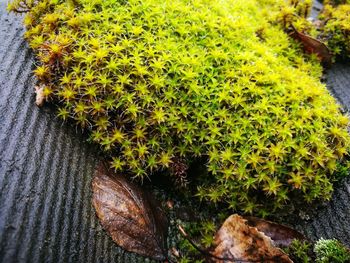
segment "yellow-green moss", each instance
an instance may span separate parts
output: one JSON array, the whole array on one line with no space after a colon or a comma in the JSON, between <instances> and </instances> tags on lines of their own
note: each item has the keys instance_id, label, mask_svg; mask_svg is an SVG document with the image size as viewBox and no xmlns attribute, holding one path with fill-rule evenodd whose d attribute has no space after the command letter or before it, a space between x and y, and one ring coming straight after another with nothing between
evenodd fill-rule
<instances>
[{"instance_id":1,"label":"yellow-green moss","mask_svg":"<svg viewBox=\"0 0 350 263\"><path fill-rule=\"evenodd\" d=\"M312 5L312 1L308 0L289 0L284 2L276 16L271 21L278 21L284 28L288 29L292 25L299 31L318 39L327 45L334 56L334 61L337 58L349 59L350 55L350 0L327 0L323 1L324 6L318 17L310 18L311 9Z\"/></svg>"},{"instance_id":2,"label":"yellow-green moss","mask_svg":"<svg viewBox=\"0 0 350 263\"><path fill-rule=\"evenodd\" d=\"M284 1L184 0L77 0L73 1L53 0L39 0L28 4L30 11L23 20L28 30L25 36L41 64L35 71L47 97L59 103L58 115L64 119L71 119L90 132L92 140L99 144L113 160L111 164L117 171L141 178L154 171L168 168L177 160L189 160L199 157L207 158L208 177L202 178L198 190L198 196L214 203L225 203L228 207L249 213L280 208L295 198L310 202L316 199L330 199L333 177L337 164L347 152L349 137L347 132L348 118L342 115L336 102L320 82L321 68L317 62L305 59L298 47L294 45L280 27L270 23L272 17L277 15ZM20 1L16 1L9 9L18 10Z\"/></svg>"},{"instance_id":3,"label":"yellow-green moss","mask_svg":"<svg viewBox=\"0 0 350 263\"><path fill-rule=\"evenodd\" d=\"M346 59L350 59L350 1L335 1L342 3L339 5L335 5L334 1L327 1L326 0L325 6L320 16L320 20L323 22L322 27L319 28L319 38L325 41L335 56L339 56Z\"/></svg>"}]
</instances>

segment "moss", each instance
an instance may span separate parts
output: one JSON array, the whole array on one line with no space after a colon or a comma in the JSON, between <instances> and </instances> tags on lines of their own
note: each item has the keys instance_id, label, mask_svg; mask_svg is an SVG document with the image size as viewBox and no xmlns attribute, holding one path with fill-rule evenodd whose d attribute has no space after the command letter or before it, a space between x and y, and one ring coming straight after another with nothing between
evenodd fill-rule
<instances>
[{"instance_id":1,"label":"moss","mask_svg":"<svg viewBox=\"0 0 350 263\"><path fill-rule=\"evenodd\" d=\"M333 239L322 239L322 238L316 242L314 249L314 253L315 252L317 257L316 262L319 263L343 263L350 262L350 251L343 245L337 240Z\"/></svg>"},{"instance_id":2,"label":"moss","mask_svg":"<svg viewBox=\"0 0 350 263\"><path fill-rule=\"evenodd\" d=\"M226 207L248 213L258 212L262 215L283 207L296 199L307 202L330 199L338 161L346 155L349 144L349 136L347 132L348 118L340 113L339 107L319 79L322 70L318 62L311 58L305 58L281 27L270 22L279 12L284 1L272 0L259 1L255 0L240 1L178 0L167 1L143 0L116 1L112 0L79 0L74 1L53 0L15 1L8 9L21 11L23 7L29 10L24 20L27 30L25 37L36 53L39 63L35 73L48 98L58 105L58 117L73 120L91 134L91 140L99 144L111 159L111 164L117 171L141 179L156 171L172 168L177 159L187 162L200 157L206 159L208 174L199 179L197 196L214 204L221 203Z\"/></svg>"},{"instance_id":3,"label":"moss","mask_svg":"<svg viewBox=\"0 0 350 263\"><path fill-rule=\"evenodd\" d=\"M312 1L304 0L288 0L282 6L275 20L282 24L284 28L288 28L292 25L299 31L307 34L324 42L329 48L335 59L348 59L350 56L350 0L341 0L335 1L329 0L323 1L324 6L317 18L310 19L312 5Z\"/></svg>"},{"instance_id":4,"label":"moss","mask_svg":"<svg viewBox=\"0 0 350 263\"><path fill-rule=\"evenodd\" d=\"M302 241L295 239L295 241L294 239L289 247L283 249L295 263L310 263L314 262L314 257L312 249L313 246L311 242L306 241Z\"/></svg>"},{"instance_id":5,"label":"moss","mask_svg":"<svg viewBox=\"0 0 350 263\"><path fill-rule=\"evenodd\" d=\"M337 1L335 3L331 1L326 1L325 6L320 16L320 20L323 22L322 27L319 28L319 33L318 37L326 42L333 53L335 55L341 58L346 59L350 59L350 1ZM339 2L340 6L335 4Z\"/></svg>"},{"instance_id":6,"label":"moss","mask_svg":"<svg viewBox=\"0 0 350 263\"><path fill-rule=\"evenodd\" d=\"M290 257L294 262L299 263L307 263L311 262L324 263L343 263L350 262L350 251L341 243L335 239L325 239L321 238L314 244L304 241L294 240L290 246L284 250ZM311 250L313 246L313 251Z\"/></svg>"},{"instance_id":7,"label":"moss","mask_svg":"<svg viewBox=\"0 0 350 263\"><path fill-rule=\"evenodd\" d=\"M313 2L312 0L287 0L282 4L275 20L279 22L285 28L289 28L292 24L298 31L305 32L311 32L314 28L312 24L308 19L310 17L312 8Z\"/></svg>"}]
</instances>

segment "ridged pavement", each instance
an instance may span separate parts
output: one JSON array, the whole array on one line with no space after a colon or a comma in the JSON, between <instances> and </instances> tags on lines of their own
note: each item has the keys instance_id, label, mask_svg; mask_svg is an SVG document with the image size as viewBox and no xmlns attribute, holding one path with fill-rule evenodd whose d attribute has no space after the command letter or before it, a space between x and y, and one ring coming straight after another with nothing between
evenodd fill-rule
<instances>
[{"instance_id":1,"label":"ridged pavement","mask_svg":"<svg viewBox=\"0 0 350 263\"><path fill-rule=\"evenodd\" d=\"M35 96L33 92L35 83L32 74L34 60L33 55L23 39L24 30L21 24L21 17L7 14L4 1L0 1L0 262L6 263L15 262L145 262L144 258L125 252L115 245L102 229L97 220L91 202L91 180L98 158L94 148L85 142L86 138L73 127L62 124L61 120L56 119L52 110L44 107L40 109L34 105Z\"/></svg>"}]
</instances>

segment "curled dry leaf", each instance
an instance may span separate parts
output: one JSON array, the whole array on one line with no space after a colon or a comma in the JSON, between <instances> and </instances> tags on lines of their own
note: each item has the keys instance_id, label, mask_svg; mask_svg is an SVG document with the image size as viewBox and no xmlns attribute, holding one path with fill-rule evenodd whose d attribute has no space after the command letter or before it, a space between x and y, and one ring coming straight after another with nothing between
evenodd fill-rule
<instances>
[{"instance_id":1,"label":"curled dry leaf","mask_svg":"<svg viewBox=\"0 0 350 263\"><path fill-rule=\"evenodd\" d=\"M37 106L41 107L44 104L45 100L44 91L44 87L35 86L36 100L35 102Z\"/></svg>"},{"instance_id":2,"label":"curled dry leaf","mask_svg":"<svg viewBox=\"0 0 350 263\"><path fill-rule=\"evenodd\" d=\"M125 178L114 174L103 165L99 166L92 183L93 195L93 203L98 217L103 227L117 244L126 250L148 257L158 260L163 260L167 258L166 240L168 225L167 219L160 207L151 196L129 181Z\"/></svg>"},{"instance_id":3,"label":"curled dry leaf","mask_svg":"<svg viewBox=\"0 0 350 263\"><path fill-rule=\"evenodd\" d=\"M305 236L299 232L287 226L278 224L277 223L261 219L256 217L246 216L244 218L249 226L257 228L258 230L262 232L267 236L271 238L276 246L281 247L286 247L290 246L290 245L294 239L303 240L307 240Z\"/></svg>"},{"instance_id":4,"label":"curled dry leaf","mask_svg":"<svg viewBox=\"0 0 350 263\"><path fill-rule=\"evenodd\" d=\"M322 42L312 37L297 31L292 25L292 30L293 30L290 35L295 39L301 42L303 46L305 52L311 54L316 54L324 65L328 67L330 67L332 62L332 55L330 51L326 45Z\"/></svg>"},{"instance_id":5,"label":"curled dry leaf","mask_svg":"<svg viewBox=\"0 0 350 263\"><path fill-rule=\"evenodd\" d=\"M231 215L224 223L215 235L214 245L210 252L213 255L212 262L221 263L227 262L238 263L245 262L284 263L292 263L292 260L280 249L274 246L271 239L263 233L257 230L257 228L249 226L246 220L238 215Z\"/></svg>"}]
</instances>

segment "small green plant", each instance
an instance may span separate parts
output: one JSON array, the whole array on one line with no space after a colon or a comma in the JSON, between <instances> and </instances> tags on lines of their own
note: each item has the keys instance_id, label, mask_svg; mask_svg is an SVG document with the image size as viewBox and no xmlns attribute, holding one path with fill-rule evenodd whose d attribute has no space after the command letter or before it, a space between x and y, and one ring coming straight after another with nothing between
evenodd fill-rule
<instances>
[{"instance_id":1,"label":"small green plant","mask_svg":"<svg viewBox=\"0 0 350 263\"><path fill-rule=\"evenodd\" d=\"M37 55L38 65L34 72L48 100L52 100L58 106L58 115L65 120L71 119L89 132L92 141L99 144L111 161L111 165L117 171L141 179L156 171L168 169L180 174L174 167L186 167L186 163L198 158L204 159L209 172L198 180L197 197L213 204L224 204L226 208L263 215L280 209L297 199L309 203L315 200L330 200L337 165L345 156L349 147L348 118L340 113L338 104L319 80L322 70L316 59L304 57L302 52L281 27L270 22L284 4L284 0L248 1L173 0L160 2L155 0L41 0L35 1L17 0L8 6L11 11L27 11L24 21L27 31L24 36Z\"/></svg>"},{"instance_id":2,"label":"small green plant","mask_svg":"<svg viewBox=\"0 0 350 263\"><path fill-rule=\"evenodd\" d=\"M348 160L344 161L346 162L338 163L337 166L337 171L335 175L335 179L338 181L340 181L349 176L350 161Z\"/></svg>"},{"instance_id":3,"label":"small green plant","mask_svg":"<svg viewBox=\"0 0 350 263\"><path fill-rule=\"evenodd\" d=\"M319 263L343 263L350 262L350 252L348 248L347 248L337 240L333 239L326 239L320 238L317 242L314 247L314 253L315 251L317 257L316 262Z\"/></svg>"},{"instance_id":4,"label":"small green plant","mask_svg":"<svg viewBox=\"0 0 350 263\"><path fill-rule=\"evenodd\" d=\"M295 239L295 241L294 239L289 247L283 249L295 263L310 263L314 262L312 259L312 243L311 243L307 241L302 241Z\"/></svg>"}]
</instances>

